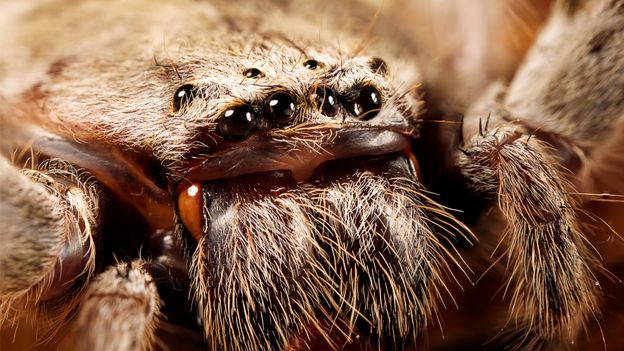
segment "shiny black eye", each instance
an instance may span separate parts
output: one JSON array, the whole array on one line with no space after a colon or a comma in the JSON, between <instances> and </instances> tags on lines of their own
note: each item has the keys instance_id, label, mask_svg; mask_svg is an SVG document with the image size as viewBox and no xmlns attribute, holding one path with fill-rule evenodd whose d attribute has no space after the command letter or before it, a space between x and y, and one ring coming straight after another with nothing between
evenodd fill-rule
<instances>
[{"instance_id":1,"label":"shiny black eye","mask_svg":"<svg viewBox=\"0 0 624 351\"><path fill-rule=\"evenodd\" d=\"M248 78L259 78L264 77L264 73L258 69L256 68L249 68L244 70L243 75Z\"/></svg>"},{"instance_id":2,"label":"shiny black eye","mask_svg":"<svg viewBox=\"0 0 624 351\"><path fill-rule=\"evenodd\" d=\"M290 122L294 118L296 114L297 110L296 104L294 98L288 94L280 92L272 95L269 99L267 105L268 112L272 120L278 123L282 124Z\"/></svg>"},{"instance_id":3,"label":"shiny black eye","mask_svg":"<svg viewBox=\"0 0 624 351\"><path fill-rule=\"evenodd\" d=\"M356 117L362 120L369 120L376 116L382 106L381 94L377 89L371 86L364 86L356 88L345 97L346 102L345 105L348 111Z\"/></svg>"},{"instance_id":4,"label":"shiny black eye","mask_svg":"<svg viewBox=\"0 0 624 351\"><path fill-rule=\"evenodd\" d=\"M336 95L332 89L328 88L318 87L315 91L315 103L318 110L322 112L323 115L327 116L332 117L336 115L338 111L338 100Z\"/></svg>"},{"instance_id":5,"label":"shiny black eye","mask_svg":"<svg viewBox=\"0 0 624 351\"><path fill-rule=\"evenodd\" d=\"M313 59L310 59L304 62L304 67L311 70L316 70L320 65L321 64L317 61Z\"/></svg>"},{"instance_id":6,"label":"shiny black eye","mask_svg":"<svg viewBox=\"0 0 624 351\"><path fill-rule=\"evenodd\" d=\"M219 123L218 127L219 131L225 138L238 139L246 137L254 128L256 125L256 115L253 108L248 105L241 105L239 106L233 107L225 111Z\"/></svg>"},{"instance_id":7,"label":"shiny black eye","mask_svg":"<svg viewBox=\"0 0 624 351\"><path fill-rule=\"evenodd\" d=\"M195 86L191 84L186 84L179 87L174 94L172 105L173 112L178 112L182 109L190 105L194 97L197 96L197 90Z\"/></svg>"}]
</instances>

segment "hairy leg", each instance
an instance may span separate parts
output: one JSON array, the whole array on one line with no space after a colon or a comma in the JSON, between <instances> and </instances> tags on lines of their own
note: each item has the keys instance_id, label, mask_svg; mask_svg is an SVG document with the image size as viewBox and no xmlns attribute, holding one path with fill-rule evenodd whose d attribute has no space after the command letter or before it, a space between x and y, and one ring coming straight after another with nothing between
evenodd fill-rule
<instances>
[{"instance_id":1,"label":"hairy leg","mask_svg":"<svg viewBox=\"0 0 624 351\"><path fill-rule=\"evenodd\" d=\"M93 239L93 231L96 225L97 203L97 195L93 184L83 181L84 176L68 165L61 162L49 161L40 166L39 170L19 170L4 158L0 158L0 181L3 185L0 190L0 221L4 226L0 231L0 240L2 244L0 250L0 321L9 319L30 310L20 307L25 303L29 306L36 306L46 312L45 319L54 323L67 312L66 303L70 302L66 294L75 284L80 276L87 280L92 273L94 256Z\"/></svg>"},{"instance_id":2,"label":"hairy leg","mask_svg":"<svg viewBox=\"0 0 624 351\"><path fill-rule=\"evenodd\" d=\"M526 344L537 347L542 343L551 345L574 337L579 330L596 312L597 285L590 269L587 246L576 215L574 201L568 194L570 189L544 143L534 138L529 140L529 134L518 126L497 127L472 139L468 147L459 157L459 163L472 189L496 200L508 226L502 240L507 252L512 319L526 334Z\"/></svg>"},{"instance_id":3,"label":"hairy leg","mask_svg":"<svg viewBox=\"0 0 624 351\"><path fill-rule=\"evenodd\" d=\"M493 86L483 104L476 104L467 116L465 136L477 135L458 157L465 174L471 181L473 188L496 197L508 225L508 231L504 241L509 249L509 265L515 288L512 292L514 313L532 324L535 334L549 339L567 335L560 332L573 332L596 311L596 295L599 288L598 282L589 271L585 236L580 233L580 215L570 193L578 192L563 179L570 179L577 189L596 192L622 192L624 188L619 177L609 177L608 174L621 174L621 127L624 115L624 99L621 92L624 87L624 49L621 44L624 37L623 3L618 0L598 0L594 1L558 1L552 16L509 87ZM499 127L478 135L488 114L491 125ZM561 173L562 166L572 172Z\"/></svg>"},{"instance_id":4,"label":"hairy leg","mask_svg":"<svg viewBox=\"0 0 624 351\"><path fill-rule=\"evenodd\" d=\"M155 332L159 317L160 301L153 278L147 271L147 263L142 260L137 260L127 263L123 262L109 268L104 272L96 277L81 296L77 315L65 337L63 349L83 351L128 350L150 350L154 346Z\"/></svg>"}]
</instances>

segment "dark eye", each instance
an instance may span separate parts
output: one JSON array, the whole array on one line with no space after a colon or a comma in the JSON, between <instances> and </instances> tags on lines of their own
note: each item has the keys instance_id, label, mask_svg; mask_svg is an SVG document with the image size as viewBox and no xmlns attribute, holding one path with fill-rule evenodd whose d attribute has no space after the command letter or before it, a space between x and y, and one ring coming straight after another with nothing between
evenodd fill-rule
<instances>
[{"instance_id":1,"label":"dark eye","mask_svg":"<svg viewBox=\"0 0 624 351\"><path fill-rule=\"evenodd\" d=\"M369 63L370 68L373 72L384 76L387 75L388 68L387 67L387 63L382 59L377 57L373 57Z\"/></svg>"},{"instance_id":2,"label":"dark eye","mask_svg":"<svg viewBox=\"0 0 624 351\"><path fill-rule=\"evenodd\" d=\"M315 103L318 110L322 112L323 115L327 116L332 117L336 115L338 111L338 100L336 95L332 89L328 88L318 87L315 91Z\"/></svg>"},{"instance_id":3,"label":"dark eye","mask_svg":"<svg viewBox=\"0 0 624 351\"><path fill-rule=\"evenodd\" d=\"M304 62L304 67L311 70L316 70L320 65L321 64L317 61L313 59L310 59Z\"/></svg>"},{"instance_id":4,"label":"dark eye","mask_svg":"<svg viewBox=\"0 0 624 351\"><path fill-rule=\"evenodd\" d=\"M191 84L186 84L179 87L174 94L172 105L173 112L177 113L182 109L190 105L193 99L197 94L197 90L195 86Z\"/></svg>"},{"instance_id":5,"label":"dark eye","mask_svg":"<svg viewBox=\"0 0 624 351\"><path fill-rule=\"evenodd\" d=\"M249 69L245 69L243 73L245 77L250 78L259 78L264 77L264 73L258 69L256 68L247 68Z\"/></svg>"},{"instance_id":6,"label":"dark eye","mask_svg":"<svg viewBox=\"0 0 624 351\"><path fill-rule=\"evenodd\" d=\"M369 120L376 116L380 110L382 105L381 94L377 89L371 86L364 86L355 89L346 96L345 97L346 102L345 106L350 113L362 120Z\"/></svg>"},{"instance_id":7,"label":"dark eye","mask_svg":"<svg viewBox=\"0 0 624 351\"><path fill-rule=\"evenodd\" d=\"M295 117L297 110L296 104L294 98L288 94L284 93L274 93L269 99L267 104L267 108L270 116L272 120L278 123L282 124L286 123L290 121Z\"/></svg>"},{"instance_id":8,"label":"dark eye","mask_svg":"<svg viewBox=\"0 0 624 351\"><path fill-rule=\"evenodd\" d=\"M248 105L242 105L233 107L225 111L219 123L218 128L222 135L227 138L238 139L246 137L254 128L256 125L256 116L252 107Z\"/></svg>"}]
</instances>

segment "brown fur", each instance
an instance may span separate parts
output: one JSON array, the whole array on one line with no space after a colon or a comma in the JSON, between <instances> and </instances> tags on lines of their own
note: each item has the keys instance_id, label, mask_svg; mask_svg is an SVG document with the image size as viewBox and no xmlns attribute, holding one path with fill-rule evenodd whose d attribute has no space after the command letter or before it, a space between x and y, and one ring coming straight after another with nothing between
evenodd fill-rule
<instances>
[{"instance_id":1,"label":"brown fur","mask_svg":"<svg viewBox=\"0 0 624 351\"><path fill-rule=\"evenodd\" d=\"M156 325L160 315L160 308L161 302L158 296L155 284L151 275L145 271L146 262L136 261L131 263L121 263L100 274L90 285L81 297L80 310L65 337L61 348L69 350L150 350L154 342ZM107 337L115 334L114 338ZM104 329L107 333L101 333Z\"/></svg>"},{"instance_id":2,"label":"brown fur","mask_svg":"<svg viewBox=\"0 0 624 351\"><path fill-rule=\"evenodd\" d=\"M418 139L422 113L471 105L490 82L501 78L466 115L465 144L456 161L472 194L497 204L508 229L486 228L482 232L494 232L502 248L510 314L494 311L506 327L498 341L511 347L534 349L563 348L599 317L599 290L594 272L601 267L591 254L574 187L589 184L621 141L612 131L624 115L621 95L624 60L621 1L559 1L545 28L509 85L505 84L543 16L525 17L526 33L519 35L518 23L499 36L519 39L517 50L484 44L498 18L473 31L469 20L452 30L472 33L445 51L424 34L414 34L417 4L365 2L209 2L176 1L152 3L116 1L71 3L70 11L66 0L27 4L3 4L12 34L1 34L0 122L3 128L0 149L20 169L30 148L37 156L22 173L2 158L2 190L0 223L13 229L2 234L11 244L0 251L0 317L14 309L15 320L26 319L40 332L50 310L61 339L81 349L149 349L166 330L158 329L162 293L167 313L176 317L175 306L193 300L180 330L202 331L209 350L306 349L307 344L335 348L410 349L421 344L425 333L442 312L443 295L453 290L454 270L469 271L454 253L456 244L470 241L461 224L428 194L410 150L393 150L393 157L373 151L344 153L357 160L334 160L330 148L368 145L361 141L341 144L341 131L357 130L367 137L383 130ZM384 105L372 120L362 121L343 108L333 117L322 114L314 98L317 87L331 87L345 104L358 84L377 88ZM300 159L315 166L309 179L266 185L267 174L236 174L264 152L284 162ZM87 261L67 295L48 300L45 294L59 285L52 274L71 235L87 248ZM235 143L220 135L218 125L226 110L242 104L252 106L261 119L253 136ZM278 128L264 117L268 97L278 91L291 93L301 114ZM199 184L201 200L181 210L176 199L189 183ZM212 162L230 164L226 178L197 178L198 171ZM193 84L195 99L174 111L173 94L184 84ZM156 242L154 232L174 230L183 255ZM585 179L566 173L556 162L568 166L566 152L581 159ZM165 284L145 269L144 257L166 264ZM199 234L184 226L179 216L199 216ZM521 5L504 3L498 10L521 14ZM59 28L53 39L41 34L41 28ZM262 71L260 78L244 77L248 67ZM304 67L309 58L320 62L316 71ZM20 313L19 302L41 314ZM373 56L381 56L388 61L381 70ZM119 253L123 262L108 269ZM485 0L468 9L478 13ZM489 126L479 126L488 112ZM445 139L444 149L456 146ZM423 92L430 104L423 108ZM482 328L492 338L494 329Z\"/></svg>"}]
</instances>

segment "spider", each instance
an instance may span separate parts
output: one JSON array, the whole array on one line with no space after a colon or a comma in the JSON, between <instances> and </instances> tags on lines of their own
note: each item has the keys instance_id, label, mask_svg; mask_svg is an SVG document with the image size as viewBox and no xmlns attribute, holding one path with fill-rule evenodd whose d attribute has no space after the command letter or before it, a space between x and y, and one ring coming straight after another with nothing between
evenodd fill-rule
<instances>
[{"instance_id":1,"label":"spider","mask_svg":"<svg viewBox=\"0 0 624 351\"><path fill-rule=\"evenodd\" d=\"M414 350L426 344L433 349L573 349L584 336L601 329L602 287L597 274L606 270L589 236L599 216L587 206L586 192L617 202L623 186L608 174L621 175L624 104L624 4L621 0L555 1L545 26L510 81L491 79L480 97L469 97L459 119L441 96L430 71L406 48L403 35L383 37L385 49L359 39L377 31L367 21L377 8L366 2L314 4L302 1L232 4L225 2L71 2L56 0L11 6L11 32L1 42L15 45L1 61L0 144L0 239L0 345L12 349L144 350L178 348L219 350ZM461 289L502 298L509 308L483 304L478 316L467 312ZM428 333L444 324L445 319L476 322L471 326L451 327L448 337L426 341ZM605 331L605 347L610 347L622 322L616 319ZM602 211L605 222L618 217ZM464 317L453 317L453 303Z\"/></svg>"}]
</instances>

